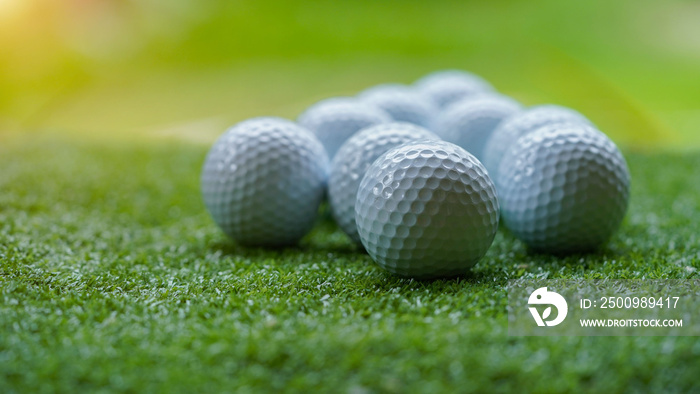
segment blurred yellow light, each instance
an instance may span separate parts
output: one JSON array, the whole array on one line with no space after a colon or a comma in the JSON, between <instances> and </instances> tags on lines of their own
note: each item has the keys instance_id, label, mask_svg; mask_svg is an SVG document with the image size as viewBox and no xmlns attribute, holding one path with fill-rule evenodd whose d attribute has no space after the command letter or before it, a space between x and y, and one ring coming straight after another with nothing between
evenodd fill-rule
<instances>
[{"instance_id":1,"label":"blurred yellow light","mask_svg":"<svg viewBox=\"0 0 700 394\"><path fill-rule=\"evenodd\" d=\"M0 0L0 17L9 16L14 15L20 11L30 1L22 0Z\"/></svg>"}]
</instances>

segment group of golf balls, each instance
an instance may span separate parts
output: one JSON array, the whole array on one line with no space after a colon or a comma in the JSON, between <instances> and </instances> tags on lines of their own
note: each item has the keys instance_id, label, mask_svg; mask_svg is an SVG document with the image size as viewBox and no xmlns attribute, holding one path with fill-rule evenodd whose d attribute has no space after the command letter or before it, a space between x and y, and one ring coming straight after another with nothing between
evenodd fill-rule
<instances>
[{"instance_id":1,"label":"group of golf balls","mask_svg":"<svg viewBox=\"0 0 700 394\"><path fill-rule=\"evenodd\" d=\"M410 85L388 84L371 87L354 97L324 99L305 110L296 121L273 117L251 118L232 127L219 138L207 155L202 174L202 191L207 210L225 233L240 244L275 247L295 244L313 228L322 201L327 197L333 217L350 239L362 246L379 266L400 276L422 279L463 275L484 256L493 241L501 218L510 232L534 251L557 254L592 251L607 241L622 222L628 204L630 181L629 170L617 146L578 111L555 105L542 105L525 108L515 100L499 93L485 79L465 71L450 70L432 73Z\"/></svg>"}]
</instances>

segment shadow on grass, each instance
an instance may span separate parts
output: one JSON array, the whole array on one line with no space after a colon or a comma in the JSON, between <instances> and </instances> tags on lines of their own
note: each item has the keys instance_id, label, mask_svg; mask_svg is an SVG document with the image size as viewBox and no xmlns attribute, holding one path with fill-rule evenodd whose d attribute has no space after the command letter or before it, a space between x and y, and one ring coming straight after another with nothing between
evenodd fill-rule
<instances>
[{"instance_id":1,"label":"shadow on grass","mask_svg":"<svg viewBox=\"0 0 700 394\"><path fill-rule=\"evenodd\" d=\"M537 266L545 268L558 268L567 265L576 264L585 269L593 269L598 267L608 260L620 255L605 247L595 250L586 252L564 253L551 253L527 248L527 256L534 261L532 262Z\"/></svg>"},{"instance_id":2,"label":"shadow on grass","mask_svg":"<svg viewBox=\"0 0 700 394\"><path fill-rule=\"evenodd\" d=\"M352 274L347 275L348 279L383 293L395 292L406 293L428 289L432 292L450 294L470 288L482 287L495 288L506 286L508 280L545 272L553 278L563 275L581 275L590 270L597 271L607 262L629 256L624 244L615 240L599 249L588 253L558 254L551 254L529 249L505 229L501 230L487 255L472 269L457 277L420 280L402 277L386 272L373 263L362 247L353 243L339 228L328 214L320 217L316 225L308 235L304 237L298 245L278 248L242 246L223 236L208 245L206 249L211 252L215 252L227 257L280 266L289 264L323 262L332 267L351 268Z\"/></svg>"},{"instance_id":3,"label":"shadow on grass","mask_svg":"<svg viewBox=\"0 0 700 394\"><path fill-rule=\"evenodd\" d=\"M608 242L595 249L587 251L563 252L551 252L531 248L517 238L506 228L499 229L500 237L494 244L498 243L497 247L504 253L495 260L503 260L511 258L516 262L515 260L521 260L521 264L539 267L551 267L551 268L574 263L578 263L587 268L595 268L597 264L610 260L628 257L633 253L621 241L621 236L619 232Z\"/></svg>"},{"instance_id":4,"label":"shadow on grass","mask_svg":"<svg viewBox=\"0 0 700 394\"><path fill-rule=\"evenodd\" d=\"M319 209L318 217L315 224L309 233L300 240L298 244L280 247L259 246L249 246L241 245L228 238L223 238L213 244L209 247L228 256L237 256L245 258L269 258L284 259L291 255L307 255L326 258L350 258L366 256L364 248L360 245L356 245L339 227L332 216L328 203L324 202Z\"/></svg>"},{"instance_id":5,"label":"shadow on grass","mask_svg":"<svg viewBox=\"0 0 700 394\"><path fill-rule=\"evenodd\" d=\"M398 294L405 295L418 294L425 295L426 291L436 297L451 296L461 293L473 291L476 293L484 289L496 289L504 285L498 281L495 282L487 276L477 272L470 271L458 276L446 278L425 279L425 280L406 278L395 275L385 271L377 266L374 275L366 278L363 284L372 290L372 295L383 295Z\"/></svg>"},{"instance_id":6,"label":"shadow on grass","mask_svg":"<svg viewBox=\"0 0 700 394\"><path fill-rule=\"evenodd\" d=\"M275 265L287 264L291 261L301 260L307 262L327 261L331 266L344 266L357 268L357 275L349 275L347 279L353 278L354 284L347 285L361 285L383 294L396 293L409 293L428 289L435 293L454 294L474 285L485 284L491 285L492 280L487 274L471 271L457 277L420 280L405 278L386 272L377 265L373 263L363 248L353 243L334 223L321 222L298 245L278 248L243 246L223 236L211 243L207 248L210 252L215 252L227 257L232 257Z\"/></svg>"},{"instance_id":7,"label":"shadow on grass","mask_svg":"<svg viewBox=\"0 0 700 394\"><path fill-rule=\"evenodd\" d=\"M207 248L212 251L219 252L226 256L232 256L250 259L262 259L267 260L271 259L281 262L290 258L304 256L316 260L320 258L326 261L329 257L333 260L337 258L349 258L366 256L364 249L359 245L355 245L338 227L329 216L322 216L309 234L302 238L298 244L278 247L262 246L249 246L243 245L223 236Z\"/></svg>"},{"instance_id":8,"label":"shadow on grass","mask_svg":"<svg viewBox=\"0 0 700 394\"><path fill-rule=\"evenodd\" d=\"M223 238L212 243L209 248L210 251L219 252L226 256L235 256L250 259L278 259L283 260L294 255L316 255L321 254L325 255L350 256L356 255L359 256L367 254L362 249L351 244L343 245L320 246L316 244L308 242L302 242L297 245L277 247L259 246L247 246L238 244L231 240Z\"/></svg>"}]
</instances>

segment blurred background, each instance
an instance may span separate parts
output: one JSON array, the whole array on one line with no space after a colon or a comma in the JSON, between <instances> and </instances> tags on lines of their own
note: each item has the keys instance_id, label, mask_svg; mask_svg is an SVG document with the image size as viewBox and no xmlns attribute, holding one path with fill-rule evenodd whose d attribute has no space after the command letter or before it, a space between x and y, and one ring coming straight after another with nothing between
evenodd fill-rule
<instances>
[{"instance_id":1,"label":"blurred background","mask_svg":"<svg viewBox=\"0 0 700 394\"><path fill-rule=\"evenodd\" d=\"M371 85L386 82L409 83L435 69L460 68L480 74L501 90L526 104L555 103L576 108L594 121L605 132L630 149L690 149L700 146L700 2L687 0L551 1L341 1L51 0L0 0L0 132L59 132L99 138L173 138L210 142L229 124L256 115L294 116L316 100L335 95L351 95Z\"/></svg>"}]
</instances>

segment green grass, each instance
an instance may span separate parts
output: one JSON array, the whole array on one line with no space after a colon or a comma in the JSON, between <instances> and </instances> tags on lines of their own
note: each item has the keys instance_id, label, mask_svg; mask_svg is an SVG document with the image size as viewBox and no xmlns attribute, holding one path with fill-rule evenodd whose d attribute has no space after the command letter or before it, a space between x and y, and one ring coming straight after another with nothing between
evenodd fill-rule
<instances>
[{"instance_id":1,"label":"green grass","mask_svg":"<svg viewBox=\"0 0 700 394\"><path fill-rule=\"evenodd\" d=\"M271 250L240 248L223 236L206 214L199 195L198 178L206 147L176 142L134 142L117 144L45 134L28 136L4 136L0 153L0 386L3 392L98 391L156 392L207 391L253 392L263 389L319 389L344 392L463 391L658 391L681 392L697 389L697 372L700 368L700 343L693 337L507 337L505 285L509 279L527 277L574 278L695 278L700 267L700 239L696 230L700 215L700 184L687 180L700 166L700 154L627 154L633 178L632 203L623 227L606 248L597 254L561 258L528 254L520 243L500 231L492 248L469 276L460 279L420 282L399 279L381 271L366 254L359 252L329 220L322 221L297 249Z\"/></svg>"},{"instance_id":2,"label":"green grass","mask_svg":"<svg viewBox=\"0 0 700 394\"><path fill-rule=\"evenodd\" d=\"M0 243L0 392L105 391L137 392L303 390L311 388L342 392L509 391L697 391L700 343L691 337L508 337L505 316L507 280L517 278L697 278L700 265L700 184L692 179L700 165L700 119L698 3L685 0L559 1L407 1L285 2L109 1L110 7L82 5L79 14L45 2L27 16L0 22ZM199 170L209 143L229 124L258 114L294 117L316 100L335 95L350 95L379 82L411 82L429 71L460 67L483 75L501 91L528 105L553 102L580 110L625 149L633 177L632 203L623 227L605 249L595 254L561 258L532 254L503 230L486 257L466 278L428 282L401 280L382 272L326 218L297 248L270 250L241 248L225 238L206 214L199 195Z\"/></svg>"}]
</instances>

